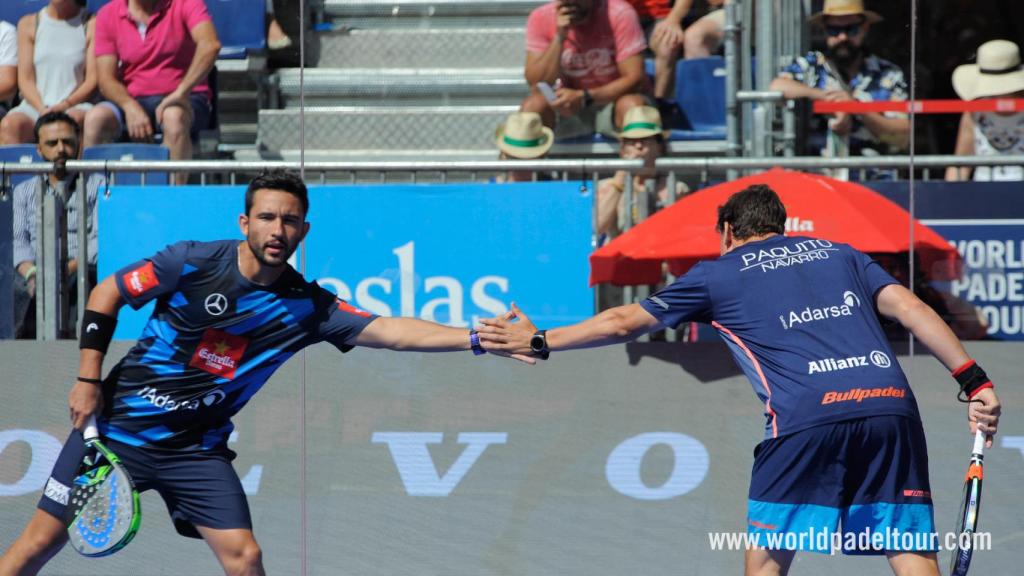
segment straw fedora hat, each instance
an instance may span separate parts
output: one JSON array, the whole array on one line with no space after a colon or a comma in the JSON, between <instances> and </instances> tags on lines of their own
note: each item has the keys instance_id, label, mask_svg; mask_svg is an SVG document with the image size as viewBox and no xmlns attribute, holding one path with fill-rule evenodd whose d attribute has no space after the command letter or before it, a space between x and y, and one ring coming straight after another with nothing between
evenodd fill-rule
<instances>
[{"instance_id":1,"label":"straw fedora hat","mask_svg":"<svg viewBox=\"0 0 1024 576\"><path fill-rule=\"evenodd\" d=\"M811 16L809 20L814 23L823 24L825 16L834 16L863 15L868 23L880 22L883 18L878 13L869 10L865 10L863 0L825 0L822 11Z\"/></svg>"},{"instance_id":2,"label":"straw fedora hat","mask_svg":"<svg viewBox=\"0 0 1024 576\"><path fill-rule=\"evenodd\" d=\"M639 106L628 109L623 120L623 128L618 134L618 138L640 139L658 135L667 138L669 134L668 131L663 130L661 117L659 112L656 108L649 106Z\"/></svg>"},{"instance_id":3,"label":"straw fedora hat","mask_svg":"<svg viewBox=\"0 0 1024 576\"><path fill-rule=\"evenodd\" d=\"M509 115L505 122L499 125L495 132L496 146L508 156L519 159L534 159L542 156L548 152L554 141L553 130L543 125L540 115L532 112L516 112Z\"/></svg>"},{"instance_id":4,"label":"straw fedora hat","mask_svg":"<svg viewBox=\"0 0 1024 576\"><path fill-rule=\"evenodd\" d=\"M967 64L956 67L952 76L953 87L958 95L964 100L972 100L984 97L1004 95L1024 90L1024 68L1021 64L1020 50L1016 44L1007 40L992 40L981 45L977 52L977 64Z\"/></svg>"}]
</instances>

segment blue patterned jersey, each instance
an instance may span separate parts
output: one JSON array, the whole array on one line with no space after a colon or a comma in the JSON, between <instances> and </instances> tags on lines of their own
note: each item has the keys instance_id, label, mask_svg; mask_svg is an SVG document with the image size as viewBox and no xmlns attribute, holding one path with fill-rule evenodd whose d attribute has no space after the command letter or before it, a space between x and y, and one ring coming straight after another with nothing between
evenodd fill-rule
<instances>
[{"instance_id":1,"label":"blue patterned jersey","mask_svg":"<svg viewBox=\"0 0 1024 576\"><path fill-rule=\"evenodd\" d=\"M764 406L767 438L777 437L822 424L872 415L900 415L919 418L916 402L880 324L874 305L878 290L897 282L868 256L844 244L804 237L777 236L743 245L716 260L699 263L672 284L640 304L665 326L674 327L689 320L709 323L719 331Z\"/></svg>"},{"instance_id":2,"label":"blue patterned jersey","mask_svg":"<svg viewBox=\"0 0 1024 576\"><path fill-rule=\"evenodd\" d=\"M237 264L238 239L213 242L183 242L171 245L152 257L127 266L114 275L123 300L136 309L155 299L155 309L138 342L110 373L104 383L105 409L98 426L102 435L127 444L174 451L192 451L224 448L233 427L231 419L289 357L307 345L327 340L344 352L351 348L347 343L377 317L349 305L313 282L308 282L290 266L271 286L261 286L242 276Z\"/></svg>"},{"instance_id":3,"label":"blue patterned jersey","mask_svg":"<svg viewBox=\"0 0 1024 576\"><path fill-rule=\"evenodd\" d=\"M865 57L861 68L855 76L846 83L824 54L818 51L812 51L803 56L797 56L790 64L783 68L779 76L800 82L810 87L828 91L848 89L853 99L862 102L891 101L903 101L908 99L909 92L903 71L894 63L870 54ZM882 154L898 150L879 140L863 123L858 115L854 115L849 144L851 153L858 156L866 148L873 149ZM814 115L812 119L812 131L822 134L826 131L827 115ZM886 112L885 117L907 117L904 113Z\"/></svg>"}]
</instances>

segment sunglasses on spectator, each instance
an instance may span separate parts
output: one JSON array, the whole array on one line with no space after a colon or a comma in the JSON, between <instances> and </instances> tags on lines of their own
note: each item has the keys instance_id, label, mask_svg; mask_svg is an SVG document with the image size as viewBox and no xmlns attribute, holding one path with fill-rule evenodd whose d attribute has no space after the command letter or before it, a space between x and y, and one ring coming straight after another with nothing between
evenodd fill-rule
<instances>
[{"instance_id":1,"label":"sunglasses on spectator","mask_svg":"<svg viewBox=\"0 0 1024 576\"><path fill-rule=\"evenodd\" d=\"M835 37L845 33L846 37L852 37L860 34L862 23L855 23L844 26L828 25L826 27L826 31L829 36Z\"/></svg>"}]
</instances>

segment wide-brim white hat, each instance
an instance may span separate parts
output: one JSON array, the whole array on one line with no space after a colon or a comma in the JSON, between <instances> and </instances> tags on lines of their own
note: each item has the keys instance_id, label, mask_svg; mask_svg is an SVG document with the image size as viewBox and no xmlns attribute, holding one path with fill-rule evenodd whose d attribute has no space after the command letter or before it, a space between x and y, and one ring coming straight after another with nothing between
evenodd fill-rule
<instances>
[{"instance_id":1,"label":"wide-brim white hat","mask_svg":"<svg viewBox=\"0 0 1024 576\"><path fill-rule=\"evenodd\" d=\"M863 0L825 0L824 6L822 11L809 17L809 21L813 23L823 24L826 16L833 16L863 15L868 23L875 23L883 20L882 16L873 11L865 10Z\"/></svg>"},{"instance_id":2,"label":"wide-brim white hat","mask_svg":"<svg viewBox=\"0 0 1024 576\"><path fill-rule=\"evenodd\" d=\"M548 152L554 142L554 135L552 130L544 125L539 114L531 112L515 112L508 117L505 122L499 125L495 132L496 146L508 156L519 159L534 159L542 156Z\"/></svg>"},{"instance_id":3,"label":"wide-brim white hat","mask_svg":"<svg viewBox=\"0 0 1024 576\"><path fill-rule=\"evenodd\" d=\"M977 54L977 63L958 66L953 72L952 81L955 92L964 100L972 100L985 97L1005 95L1024 90L1024 69L1021 65L1020 51L1015 43L1005 40L993 40L980 45Z\"/></svg>"}]
</instances>

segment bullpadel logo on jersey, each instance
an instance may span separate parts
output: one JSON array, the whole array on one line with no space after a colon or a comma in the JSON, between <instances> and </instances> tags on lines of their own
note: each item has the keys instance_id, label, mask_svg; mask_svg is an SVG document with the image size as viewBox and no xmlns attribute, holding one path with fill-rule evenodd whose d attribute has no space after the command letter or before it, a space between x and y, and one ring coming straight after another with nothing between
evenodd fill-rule
<instances>
[{"instance_id":1,"label":"bullpadel logo on jersey","mask_svg":"<svg viewBox=\"0 0 1024 576\"><path fill-rule=\"evenodd\" d=\"M844 291L842 298L842 304L817 308L807 307L801 310L793 310L778 316L785 330L807 323L853 315L853 308L860 306L860 298L851 291Z\"/></svg>"},{"instance_id":2,"label":"bullpadel logo on jersey","mask_svg":"<svg viewBox=\"0 0 1024 576\"><path fill-rule=\"evenodd\" d=\"M189 364L190 366L230 380L234 378L236 370L248 343L248 338L231 334L215 329L207 329L204 334Z\"/></svg>"},{"instance_id":3,"label":"bullpadel logo on jersey","mask_svg":"<svg viewBox=\"0 0 1024 576\"><path fill-rule=\"evenodd\" d=\"M794 244L754 250L742 254L742 271L759 268L764 272L820 260L827 260L830 256L830 252L838 251L830 241L819 239L809 239Z\"/></svg>"},{"instance_id":4,"label":"bullpadel logo on jersey","mask_svg":"<svg viewBox=\"0 0 1024 576\"><path fill-rule=\"evenodd\" d=\"M830 391L825 393L821 401L821 405L825 405L840 402L854 402L859 403L866 399L875 398L904 398L906 394L906 390L891 386L883 388L855 388L844 392Z\"/></svg>"}]
</instances>

